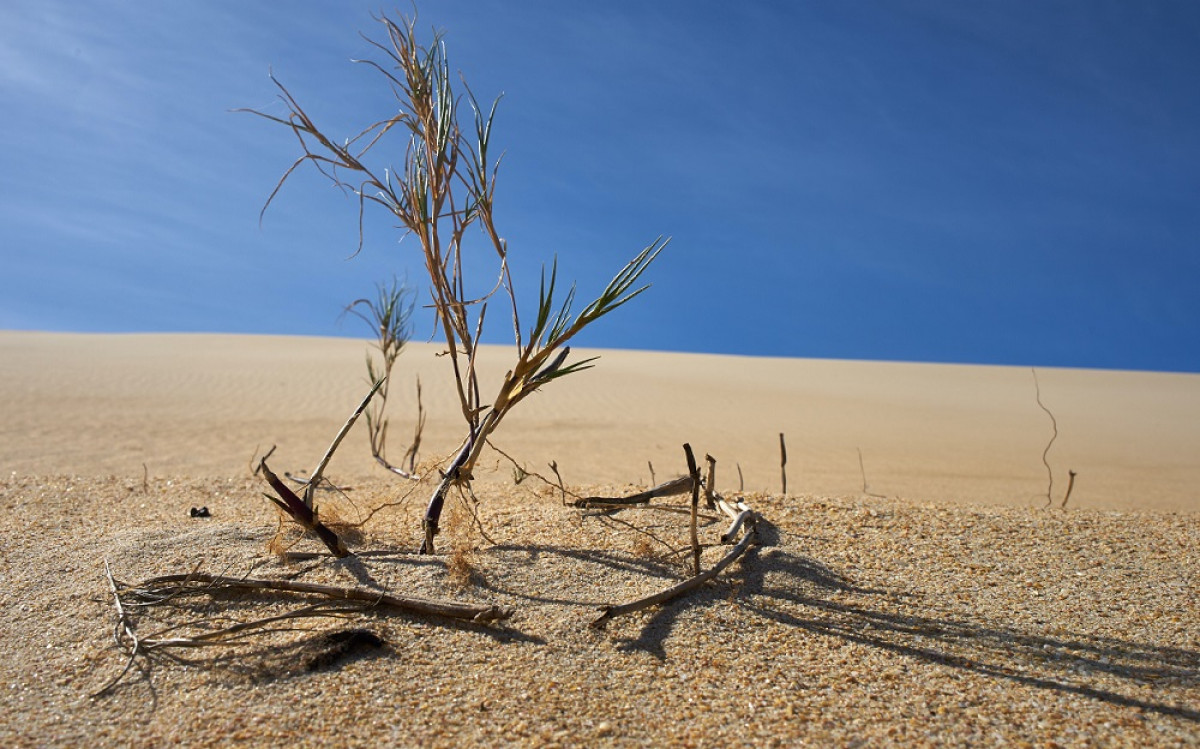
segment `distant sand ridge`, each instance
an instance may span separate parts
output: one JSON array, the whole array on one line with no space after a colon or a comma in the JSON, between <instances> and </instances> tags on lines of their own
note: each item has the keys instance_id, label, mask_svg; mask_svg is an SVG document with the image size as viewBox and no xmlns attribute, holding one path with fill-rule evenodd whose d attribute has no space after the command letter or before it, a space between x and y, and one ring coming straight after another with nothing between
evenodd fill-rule
<instances>
[{"instance_id":1,"label":"distant sand ridge","mask_svg":"<svg viewBox=\"0 0 1200 749\"><path fill-rule=\"evenodd\" d=\"M621 351L576 351L577 356L601 355L596 367L550 385L513 411L496 435L496 444L535 471L555 460L567 482L579 484L646 484L652 463L659 480L682 472L684 441L718 458L718 485L737 488L739 465L747 490L780 490L778 433L787 434L789 492L845 496L867 492L920 502L1036 505L1044 502L1048 479L1041 455L1053 433L1049 417L1036 404L1033 378L1029 368L782 359ZM370 344L360 340L218 335L89 335L0 332L0 460L6 473L97 475L152 475L244 476L253 455L276 443L279 468L309 470L366 390L363 357ZM1038 369L1042 400L1057 418L1058 436L1049 454L1059 502L1072 469L1079 475L1070 503L1074 507L1200 511L1200 375ZM414 344L401 356L392 390L390 444L398 459L413 427L416 376L421 376L428 419L422 457L451 453L462 436L461 417L438 345ZM329 473L351 477L379 473L369 457L361 429L355 431L335 459ZM500 376L513 356L509 347L491 346L481 355L484 388Z\"/></svg>"}]
</instances>

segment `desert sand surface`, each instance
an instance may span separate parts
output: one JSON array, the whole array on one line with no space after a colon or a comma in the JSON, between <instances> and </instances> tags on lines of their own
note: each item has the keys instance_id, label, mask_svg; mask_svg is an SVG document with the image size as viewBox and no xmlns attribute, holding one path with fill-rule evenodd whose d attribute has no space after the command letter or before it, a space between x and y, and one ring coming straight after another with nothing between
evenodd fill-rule
<instances>
[{"instance_id":1,"label":"desert sand surface","mask_svg":"<svg viewBox=\"0 0 1200 749\"><path fill-rule=\"evenodd\" d=\"M716 489L761 513L756 545L712 582L681 598L590 627L600 608L654 593L689 575L687 515L645 509L601 516L566 504L561 491L531 477L516 485L510 462L486 453L473 502L456 499L437 556L413 555L437 459L455 451L463 432L446 360L433 344L412 344L399 362L390 403L392 457L401 455L415 422L417 377L428 418L421 450L427 480L417 484L389 475L371 461L361 427L352 431L326 472L345 492L318 497L327 518L340 518L355 556L338 561L280 522L251 466L272 445L275 471L307 472L365 393L365 340L216 335L90 335L0 332L0 575L8 656L0 662L5 746L147 745L538 745L1196 745L1200 730L1200 375L1038 368L1039 407L1030 368L778 359L617 351L577 351L601 357L595 368L551 384L512 412L494 440L526 470L550 477L553 461L572 495L623 495L685 472L682 443L717 459ZM157 651L139 658L118 684L96 697L127 663L113 639L118 617L104 564L119 584L190 572L295 580L502 607L512 616L496 623L460 623L377 607L340 616L285 620L234 645ZM212 591L140 608L119 585L139 637L156 638L270 616L313 603L307 596ZM380 644L331 655L332 637L351 628L370 631ZM705 568L722 558L724 521L701 523ZM512 349L488 346L481 359L484 389L503 373ZM787 492L782 491L779 434L787 436ZM1077 474L1066 509L1060 507L1071 470ZM684 508L686 496L654 501Z\"/></svg>"}]
</instances>

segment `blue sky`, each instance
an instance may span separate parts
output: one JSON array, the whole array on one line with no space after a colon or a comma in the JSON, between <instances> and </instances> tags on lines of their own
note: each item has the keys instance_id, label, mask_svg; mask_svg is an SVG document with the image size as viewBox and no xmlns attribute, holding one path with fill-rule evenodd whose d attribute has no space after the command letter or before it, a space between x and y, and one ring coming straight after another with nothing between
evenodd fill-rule
<instances>
[{"instance_id":1,"label":"blue sky","mask_svg":"<svg viewBox=\"0 0 1200 749\"><path fill-rule=\"evenodd\" d=\"M768 355L1200 371L1200 4L1041 0L980 2L608 2L430 0L421 4L421 28L444 28L451 60L482 100L504 91L493 143L504 150L496 219L511 248L518 291L536 294L538 270L554 256L585 297L660 233L675 239L649 273L652 291L600 323L579 342L593 346ZM283 113L267 75L269 67L331 134L347 136L390 110L390 95L377 74L348 60L371 53L358 31L376 35L377 2L214 0L199 2L10 0L0 5L0 328L75 331L197 331L356 336L367 332L341 308L394 274L421 281L416 244L402 242L385 214L368 215L364 251L355 258L357 205L310 172L291 180L259 226L259 209L297 150L289 132L233 108ZM489 342L511 340L505 317L493 311Z\"/></svg>"}]
</instances>

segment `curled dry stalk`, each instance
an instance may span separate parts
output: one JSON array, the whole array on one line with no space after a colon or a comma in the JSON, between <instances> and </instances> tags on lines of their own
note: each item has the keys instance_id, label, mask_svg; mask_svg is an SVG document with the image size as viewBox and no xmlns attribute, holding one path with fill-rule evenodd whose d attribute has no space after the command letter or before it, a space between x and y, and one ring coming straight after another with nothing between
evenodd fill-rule
<instances>
[{"instance_id":1,"label":"curled dry stalk","mask_svg":"<svg viewBox=\"0 0 1200 749\"><path fill-rule=\"evenodd\" d=\"M1048 475L1048 486L1046 494L1047 502L1046 507L1050 506L1053 501L1052 497L1054 482L1054 476L1052 468L1048 460L1048 455L1058 436L1057 420L1054 415L1041 399L1040 384L1037 375L1036 368L1031 368L1035 386L1035 397L1037 405L1045 412L1051 421L1052 433L1042 454L1042 460Z\"/></svg>"},{"instance_id":2,"label":"curled dry stalk","mask_svg":"<svg viewBox=\"0 0 1200 749\"><path fill-rule=\"evenodd\" d=\"M446 342L466 432L459 450L442 471L442 478L429 499L423 522L422 553L432 553L448 489L457 484L468 482L487 439L516 404L551 381L588 367L592 359L568 363L569 341L589 325L641 294L648 287L637 282L669 240L658 237L633 258L591 303L576 314L573 310L575 286L557 299L557 262L553 263L548 276L543 268L536 320L526 333L521 326L508 258L509 249L496 224L493 211L500 159L490 156L492 128L499 98L484 110L465 83L457 94L441 35L437 33L427 47L416 40L415 19L401 18L398 23L385 16L376 18L386 33L386 42L367 40L382 55L381 61L360 60L385 78L396 100L393 114L345 140L328 136L284 86L272 77L288 115L281 117L254 110L245 110L290 129L303 151L283 175L263 206L264 213L289 177L302 165L310 164L335 185L354 194L359 200L359 249L363 242L363 216L368 203L380 206L399 221L401 228L419 242L437 323ZM484 398L477 368L478 345L489 302L502 290L511 310L517 358L488 401ZM473 229L480 234L497 261L491 291L472 297L463 263L468 230ZM392 169L374 160L374 149L395 131L408 138L402 167ZM459 116L464 98L470 109L470 123L462 128Z\"/></svg>"},{"instance_id":3,"label":"curled dry stalk","mask_svg":"<svg viewBox=\"0 0 1200 749\"><path fill-rule=\"evenodd\" d=\"M417 378L417 418L413 439L398 466L386 458L386 446L388 422L385 416L393 367L411 336L411 318L413 310L412 289L394 278L389 285L378 284L375 299L361 298L348 305L345 312L361 318L372 330L376 337L375 344L380 356L379 365L369 351L366 358L366 365L369 382L382 382L376 400L365 414L371 453L376 462L394 474L413 480L419 480L416 465L426 419L421 397L421 382Z\"/></svg>"}]
</instances>

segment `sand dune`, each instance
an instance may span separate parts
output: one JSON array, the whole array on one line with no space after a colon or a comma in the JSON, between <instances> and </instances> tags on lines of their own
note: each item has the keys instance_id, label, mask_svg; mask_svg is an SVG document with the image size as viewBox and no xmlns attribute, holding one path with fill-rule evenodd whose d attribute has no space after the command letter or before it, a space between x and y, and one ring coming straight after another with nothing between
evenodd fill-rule
<instances>
[{"instance_id":1,"label":"sand dune","mask_svg":"<svg viewBox=\"0 0 1200 749\"><path fill-rule=\"evenodd\" d=\"M1042 397L1057 417L1059 435L1049 456L1060 498L1069 469L1080 474L1068 511L1041 509L1048 483L1041 457L1052 431L1028 369L773 359L604 351L598 366L533 396L501 426L499 445L536 471L554 459L571 486L642 484L681 472L683 441L719 458L717 487L763 512L757 544L713 581L684 598L614 619L602 632L588 627L600 607L654 593L690 574L676 550L689 548L686 517L661 510L587 516L533 480L514 486L507 465L481 475L477 525L454 499L437 557L413 555L430 481L413 487L373 466L359 432L338 453L329 474L354 490L320 497L321 517L363 521L350 558L337 561L294 531L285 538L301 562L267 552L279 518L248 469L253 455L276 443L275 469L308 470L364 393L362 341L201 335L71 335L0 332L0 604L5 611L0 742L3 746L330 745L360 746L1055 745L1195 746L1200 739L1199 506L1200 376L1039 369ZM315 583L509 608L512 619L490 624L459 624L372 607L347 616L306 619L226 646L181 652L186 661L139 657L117 687L95 698L128 661L112 640L117 614L105 567L122 582L195 571ZM173 637L308 607L311 597L205 592L129 611L142 638ZM423 454L450 453L460 437L456 401L435 347L416 345L404 357L394 393L407 396L420 375L430 416ZM726 553L715 521L701 525L706 569ZM415 404L394 396L394 443L402 445ZM502 373L508 350L489 347L483 355L484 383ZM788 436L788 494L779 492L778 433ZM330 644L365 628L373 645L352 652Z\"/></svg>"},{"instance_id":2,"label":"sand dune","mask_svg":"<svg viewBox=\"0 0 1200 749\"><path fill-rule=\"evenodd\" d=\"M789 491L841 496L870 493L922 502L1036 505L1044 503L1049 479L1041 456L1053 433L1050 419L1036 404L1033 377L1029 368L781 359L618 351L577 351L576 356L600 355L596 368L552 384L513 412L496 436L497 445L536 471L555 460L568 483L648 483L651 463L659 479L683 471L682 442L717 457L720 482L736 488L738 466L747 490L780 490L778 433L787 435ZM9 473L142 476L143 464L151 475L244 476L254 452L278 444L277 459L295 470L311 467L365 391L363 359L369 344L359 340L199 335L80 335L4 332L0 334L0 463ZM1057 420L1058 436L1048 456L1059 500L1071 469L1079 474L1070 502L1077 507L1200 511L1200 375L1038 369L1042 398ZM392 397L392 443L402 449L415 417L415 381L419 375L429 416L423 456L451 453L462 435L461 420L445 361L432 344L413 344L401 359ZM377 475L359 429L334 460L334 475ZM510 348L487 347L482 358L485 391L512 358Z\"/></svg>"}]
</instances>

